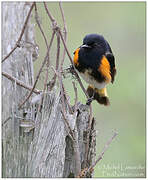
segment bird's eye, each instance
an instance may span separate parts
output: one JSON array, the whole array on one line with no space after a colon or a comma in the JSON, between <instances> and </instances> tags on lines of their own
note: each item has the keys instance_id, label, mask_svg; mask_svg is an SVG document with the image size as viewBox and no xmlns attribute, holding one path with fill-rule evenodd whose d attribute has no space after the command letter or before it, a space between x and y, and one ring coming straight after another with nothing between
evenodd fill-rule
<instances>
[{"instance_id":1,"label":"bird's eye","mask_svg":"<svg viewBox=\"0 0 148 180\"><path fill-rule=\"evenodd\" d=\"M95 42L94 44L95 46L99 46L99 43Z\"/></svg>"},{"instance_id":2,"label":"bird's eye","mask_svg":"<svg viewBox=\"0 0 148 180\"><path fill-rule=\"evenodd\" d=\"M89 46L93 46L94 44L94 42L91 42L87 43Z\"/></svg>"},{"instance_id":3,"label":"bird's eye","mask_svg":"<svg viewBox=\"0 0 148 180\"><path fill-rule=\"evenodd\" d=\"M88 43L89 46L94 47L98 46L98 43L94 42L89 42L91 43Z\"/></svg>"}]
</instances>

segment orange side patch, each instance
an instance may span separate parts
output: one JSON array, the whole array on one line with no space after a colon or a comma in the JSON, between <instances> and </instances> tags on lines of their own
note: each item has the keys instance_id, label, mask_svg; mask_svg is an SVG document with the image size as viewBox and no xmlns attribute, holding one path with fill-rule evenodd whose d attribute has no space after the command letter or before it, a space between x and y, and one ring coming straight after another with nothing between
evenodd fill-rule
<instances>
[{"instance_id":1,"label":"orange side patch","mask_svg":"<svg viewBox=\"0 0 148 180\"><path fill-rule=\"evenodd\" d=\"M79 52L80 48L76 49L76 51L74 53L74 59L73 60L75 65L78 66L79 64L78 60L79 54Z\"/></svg>"},{"instance_id":2,"label":"orange side patch","mask_svg":"<svg viewBox=\"0 0 148 180\"><path fill-rule=\"evenodd\" d=\"M102 59L101 58L101 63L99 69L99 70L104 77L105 77L106 81L106 82L110 82L111 80L110 69L110 65L106 57L104 55Z\"/></svg>"}]
</instances>

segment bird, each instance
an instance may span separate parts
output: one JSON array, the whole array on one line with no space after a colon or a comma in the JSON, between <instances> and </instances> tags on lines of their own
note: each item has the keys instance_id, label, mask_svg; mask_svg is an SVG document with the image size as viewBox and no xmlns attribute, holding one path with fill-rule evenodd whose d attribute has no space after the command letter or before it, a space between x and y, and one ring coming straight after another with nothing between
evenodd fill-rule
<instances>
[{"instance_id":1,"label":"bird","mask_svg":"<svg viewBox=\"0 0 148 180\"><path fill-rule=\"evenodd\" d=\"M87 34L84 38L83 40L83 44L74 51L73 64L76 70L85 81L89 84L87 90L88 96L89 96L88 100L86 104L89 105L91 104L92 100L96 100L99 104L107 106L110 105L109 97L108 96L106 87L108 83L113 83L115 78L116 73L115 60L113 53L109 44L102 35L98 34Z\"/></svg>"}]
</instances>

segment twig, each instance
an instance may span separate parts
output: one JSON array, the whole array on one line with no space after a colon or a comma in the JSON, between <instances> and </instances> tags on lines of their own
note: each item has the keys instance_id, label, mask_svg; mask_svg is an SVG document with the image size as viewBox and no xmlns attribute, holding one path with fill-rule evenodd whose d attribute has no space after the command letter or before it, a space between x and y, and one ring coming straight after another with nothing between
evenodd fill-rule
<instances>
[{"instance_id":1,"label":"twig","mask_svg":"<svg viewBox=\"0 0 148 180\"><path fill-rule=\"evenodd\" d=\"M67 27L65 18L64 13L62 6L62 2L59 2L60 9L62 16L64 27L63 29L64 33L64 38L66 44L67 38ZM63 56L61 62L61 69L63 69L64 59L65 59L66 51L64 47Z\"/></svg>"},{"instance_id":2,"label":"twig","mask_svg":"<svg viewBox=\"0 0 148 180\"><path fill-rule=\"evenodd\" d=\"M44 2L44 6L47 14L52 23L52 27L53 31L54 31L58 32L60 29L58 25L57 27L57 23L55 19L51 14L48 9L46 2Z\"/></svg>"},{"instance_id":3,"label":"twig","mask_svg":"<svg viewBox=\"0 0 148 180\"><path fill-rule=\"evenodd\" d=\"M68 100L67 94L65 89L64 84L62 84L63 88L64 96L69 109L70 114L73 114L73 111L71 106Z\"/></svg>"},{"instance_id":4,"label":"twig","mask_svg":"<svg viewBox=\"0 0 148 180\"><path fill-rule=\"evenodd\" d=\"M23 106L25 102L29 99L32 94L33 91L36 86L37 83L40 75L45 64L49 55L49 52L54 38L55 32L53 31L52 35L48 48L46 55L40 69L37 75L35 82L31 91L24 101L19 105L19 109Z\"/></svg>"},{"instance_id":5,"label":"twig","mask_svg":"<svg viewBox=\"0 0 148 180\"><path fill-rule=\"evenodd\" d=\"M62 105L63 108L62 113L65 121L70 131L71 139L72 137L74 151L76 166L75 165L76 169L75 168L76 173L75 176L78 176L79 172L80 174L81 169L81 165L80 154L79 150L78 135L77 129L76 125L73 132L66 117L66 109L65 111L66 106L65 108L64 98L65 94L64 96L63 86L62 88L63 84L62 80L61 77L62 78L60 74L60 77L59 76L61 83L60 81L62 100L63 107ZM77 97L76 100L77 102Z\"/></svg>"},{"instance_id":6,"label":"twig","mask_svg":"<svg viewBox=\"0 0 148 180\"><path fill-rule=\"evenodd\" d=\"M67 118L66 115L66 108L64 96L63 85L61 73L59 73L61 72L57 73L57 76L59 80L60 88L61 95L62 99L62 112L61 110L64 119L69 130L70 134L70 136L73 142L75 140L74 135L69 123Z\"/></svg>"},{"instance_id":7,"label":"twig","mask_svg":"<svg viewBox=\"0 0 148 180\"><path fill-rule=\"evenodd\" d=\"M59 32L60 36L63 43L65 49L70 60L72 65L75 65L73 63L73 59L72 59L67 47L65 41L61 32L60 30Z\"/></svg>"},{"instance_id":8,"label":"twig","mask_svg":"<svg viewBox=\"0 0 148 180\"><path fill-rule=\"evenodd\" d=\"M75 71L75 75L80 85L80 86L82 89L87 98L89 98L89 97L82 83L81 79L80 79L78 74L77 73L75 69L75 67L73 63L73 61L67 47L65 41L61 32L60 30L59 33L61 37L61 39L63 43L65 49L70 60L72 65L73 65Z\"/></svg>"},{"instance_id":9,"label":"twig","mask_svg":"<svg viewBox=\"0 0 148 180\"><path fill-rule=\"evenodd\" d=\"M71 106L68 100L67 94L65 90L65 88L63 82L62 80L62 82L63 92L66 103L68 106L70 114L73 114L73 111ZM58 72L62 72L60 71L57 72L53 66L52 65L51 68L57 76L58 77ZM58 78L58 79L59 79L60 78ZM60 85L60 82L59 83Z\"/></svg>"},{"instance_id":10,"label":"twig","mask_svg":"<svg viewBox=\"0 0 148 180\"><path fill-rule=\"evenodd\" d=\"M84 87L80 78L79 77L79 76L76 71L74 66L73 61L67 47L63 36L60 29L57 25L57 23L53 16L51 15L49 11L45 2L44 1L44 5L47 13L49 17L52 22L53 26L53 30L58 31L62 41L65 49L70 60L72 65L73 65L75 71L75 75L80 85L80 86L85 94L88 99L89 97Z\"/></svg>"},{"instance_id":11,"label":"twig","mask_svg":"<svg viewBox=\"0 0 148 180\"><path fill-rule=\"evenodd\" d=\"M60 49L60 37L58 31L57 33L57 51L56 64L56 71L57 71L59 67L59 63Z\"/></svg>"},{"instance_id":12,"label":"twig","mask_svg":"<svg viewBox=\"0 0 148 180\"><path fill-rule=\"evenodd\" d=\"M64 96L65 98L64 91L64 86L63 85L61 73L56 71L52 66L52 68L53 70L57 76L59 81L60 89L62 100L62 108L61 112L63 116L65 122L68 128L70 133L69 134L73 142L75 140L74 137L74 135L69 123L67 118L66 115L66 110L65 101Z\"/></svg>"},{"instance_id":13,"label":"twig","mask_svg":"<svg viewBox=\"0 0 148 180\"><path fill-rule=\"evenodd\" d=\"M44 4L45 9L49 17L52 22L52 23L56 22L54 18L50 13L47 7L47 6L46 2L43 2Z\"/></svg>"},{"instance_id":14,"label":"twig","mask_svg":"<svg viewBox=\"0 0 148 180\"><path fill-rule=\"evenodd\" d=\"M47 88L48 74L50 62L50 56L48 55L50 55L48 52L47 60L46 69L46 73L45 77L43 90L42 99L41 99L38 111L40 111L42 106L41 106L43 102L46 88ZM48 49L48 48L47 47L47 49Z\"/></svg>"},{"instance_id":15,"label":"twig","mask_svg":"<svg viewBox=\"0 0 148 180\"><path fill-rule=\"evenodd\" d=\"M57 34L60 35L59 32L60 34L60 29L57 25L57 22L56 21L49 11L47 7L47 4L44 2L45 9L48 15L50 20L51 20L53 26L53 30L56 31ZM64 86L62 81L62 77L61 80L62 84L61 84L63 88L61 88L63 92L64 90ZM61 76L62 66L59 67L60 76ZM68 101L65 94L63 93L67 101L68 103ZM70 106L69 107L71 110ZM64 56L63 57L64 59Z\"/></svg>"},{"instance_id":16,"label":"twig","mask_svg":"<svg viewBox=\"0 0 148 180\"><path fill-rule=\"evenodd\" d=\"M13 77L9 74L5 72L1 72L3 73L1 74L10 80L16 82L16 84L30 91L32 90L32 87L28 86L21 81ZM35 90L34 88L33 93L38 94L40 94L42 92L36 89Z\"/></svg>"},{"instance_id":17,"label":"twig","mask_svg":"<svg viewBox=\"0 0 148 180\"><path fill-rule=\"evenodd\" d=\"M104 147L102 152L101 153L98 157L96 161L95 161L93 165L91 165L85 173L87 174L87 172L91 171L102 158L103 158L104 154L109 147L109 146L113 140L118 134L117 132L114 132L113 136L108 140Z\"/></svg>"},{"instance_id":18,"label":"twig","mask_svg":"<svg viewBox=\"0 0 148 180\"><path fill-rule=\"evenodd\" d=\"M16 45L14 47L8 54L2 61L2 63L15 51L18 46L17 42Z\"/></svg>"},{"instance_id":19,"label":"twig","mask_svg":"<svg viewBox=\"0 0 148 180\"><path fill-rule=\"evenodd\" d=\"M63 30L64 28L63 32L64 30L64 38L66 44L67 36L67 27L65 18L64 13L62 6L62 2L59 2L59 5L62 16L64 26ZM66 53L66 51L64 47L63 54L61 61L60 68L59 66L60 72L63 72L63 65ZM73 111L69 103L66 92L64 87L64 83L63 85L63 89L66 101L68 105L70 113L71 113L72 115Z\"/></svg>"},{"instance_id":20,"label":"twig","mask_svg":"<svg viewBox=\"0 0 148 180\"><path fill-rule=\"evenodd\" d=\"M75 94L75 99L74 110L74 114L76 114L77 108L78 95L76 86L74 81L72 82L73 84L73 86Z\"/></svg>"},{"instance_id":21,"label":"twig","mask_svg":"<svg viewBox=\"0 0 148 180\"><path fill-rule=\"evenodd\" d=\"M54 70L57 71L58 70L59 64L60 48L60 37L58 31L57 34L57 50L56 63L56 69ZM56 76L57 76L56 72L54 74L54 78L53 76L50 87L51 90L55 84L56 80ZM50 83L51 82L48 83L49 85Z\"/></svg>"},{"instance_id":22,"label":"twig","mask_svg":"<svg viewBox=\"0 0 148 180\"><path fill-rule=\"evenodd\" d=\"M74 141L74 137L73 132L70 126L66 116L63 110L63 108L61 112L63 116L63 117L67 127L68 127L70 134L69 132L70 137L72 140L73 141Z\"/></svg>"},{"instance_id":23,"label":"twig","mask_svg":"<svg viewBox=\"0 0 148 180\"><path fill-rule=\"evenodd\" d=\"M12 120L12 117L8 117L3 123L2 121L2 128L11 118Z\"/></svg>"},{"instance_id":24,"label":"twig","mask_svg":"<svg viewBox=\"0 0 148 180\"><path fill-rule=\"evenodd\" d=\"M48 45L46 37L41 26L40 21L39 23L39 18L37 10L37 6L35 2L35 18L38 26L43 36L47 49L48 49Z\"/></svg>"},{"instance_id":25,"label":"twig","mask_svg":"<svg viewBox=\"0 0 148 180\"><path fill-rule=\"evenodd\" d=\"M59 2L59 5L62 16L64 27L64 31L65 37L67 34L67 27L65 18L64 13L62 6L62 2Z\"/></svg>"},{"instance_id":26,"label":"twig","mask_svg":"<svg viewBox=\"0 0 148 180\"><path fill-rule=\"evenodd\" d=\"M66 107L64 98L65 96L63 87L64 87L62 80L61 72L58 73L60 74L58 74L61 92L62 100L62 114L67 125L69 129L70 133L73 143L74 152L76 165L76 170L75 168L76 173L75 176L78 176L79 172L80 174L81 169L81 165L80 154L79 150L78 135L77 129L76 125L73 132L72 130L67 119L66 114ZM77 92L76 94L76 102L77 100Z\"/></svg>"},{"instance_id":27,"label":"twig","mask_svg":"<svg viewBox=\"0 0 148 180\"><path fill-rule=\"evenodd\" d=\"M32 11L35 4L34 1L31 6L27 16L24 24L22 30L18 39L14 47L2 61L2 63L14 52L17 47L20 47L20 42L24 33L26 27L30 16Z\"/></svg>"},{"instance_id":28,"label":"twig","mask_svg":"<svg viewBox=\"0 0 148 180\"><path fill-rule=\"evenodd\" d=\"M45 78L44 82L43 95L44 97L44 93L46 89L47 85L48 78L49 64L50 64L49 59L49 55L48 53L47 61L47 65ZM42 97L42 99L43 99L43 98Z\"/></svg>"},{"instance_id":29,"label":"twig","mask_svg":"<svg viewBox=\"0 0 148 180\"><path fill-rule=\"evenodd\" d=\"M66 103L68 106L70 114L73 114L73 111L71 106L68 100L66 90L65 92L65 88L64 85L62 80L62 82L63 92ZM53 66L51 66L51 68L57 76L58 77L58 72L62 72L60 70L57 72ZM60 78L58 78L58 79L59 79ZM60 82L59 83L60 85Z\"/></svg>"}]
</instances>

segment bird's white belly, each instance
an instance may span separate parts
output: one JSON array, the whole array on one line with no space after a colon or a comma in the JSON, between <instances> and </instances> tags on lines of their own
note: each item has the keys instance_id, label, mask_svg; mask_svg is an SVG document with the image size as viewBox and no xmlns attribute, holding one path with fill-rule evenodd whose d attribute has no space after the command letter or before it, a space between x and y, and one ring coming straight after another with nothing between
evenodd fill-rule
<instances>
[{"instance_id":1,"label":"bird's white belly","mask_svg":"<svg viewBox=\"0 0 148 180\"><path fill-rule=\"evenodd\" d=\"M100 89L104 88L105 87L107 83L105 82L100 83L93 78L90 74L88 70L86 70L85 73L80 73L81 77L89 84L94 86L95 88Z\"/></svg>"}]
</instances>

